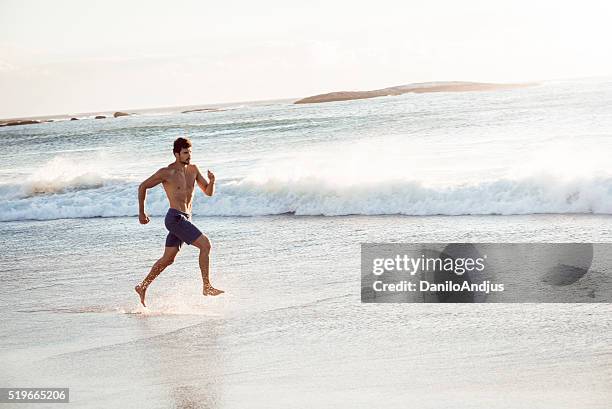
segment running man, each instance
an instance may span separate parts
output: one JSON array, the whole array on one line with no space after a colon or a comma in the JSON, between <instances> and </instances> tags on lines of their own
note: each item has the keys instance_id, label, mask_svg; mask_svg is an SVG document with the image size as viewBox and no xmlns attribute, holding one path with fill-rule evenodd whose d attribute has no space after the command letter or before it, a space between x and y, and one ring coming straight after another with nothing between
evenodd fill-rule
<instances>
[{"instance_id":1,"label":"running man","mask_svg":"<svg viewBox=\"0 0 612 409\"><path fill-rule=\"evenodd\" d=\"M209 182L204 179L197 166L190 163L192 151L190 139L179 138L174 141L173 152L176 160L165 168L161 168L150 177L140 184L138 191L139 209L139 222L146 225L150 220L145 211L146 191L162 183L169 201L170 207L165 217L165 225L169 232L166 238L164 254L152 267L149 273L141 283L134 288L139 295L141 303L145 306L145 296L147 288L156 277L167 267L172 264L181 247L184 242L199 249L199 262L203 283L203 294L215 296L225 292L211 286L209 278L209 259L211 247L210 240L196 227L191 222L192 200L193 201L195 182L207 196L212 196L214 192L215 175L209 170L207 174Z\"/></svg>"}]
</instances>

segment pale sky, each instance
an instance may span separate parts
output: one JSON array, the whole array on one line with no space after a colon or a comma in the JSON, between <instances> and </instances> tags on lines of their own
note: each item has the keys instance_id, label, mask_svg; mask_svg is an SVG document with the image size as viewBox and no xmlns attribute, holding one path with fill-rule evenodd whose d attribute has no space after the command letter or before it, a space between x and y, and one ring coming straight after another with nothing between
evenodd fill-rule
<instances>
[{"instance_id":1,"label":"pale sky","mask_svg":"<svg viewBox=\"0 0 612 409\"><path fill-rule=\"evenodd\" d=\"M320 1L263 0L253 1L144 1L0 0L0 118L117 110L298 97L340 90L365 90L416 82L461 80L491 82L512 82L611 75L612 4L608 1L488 1L484 0Z\"/></svg>"}]
</instances>

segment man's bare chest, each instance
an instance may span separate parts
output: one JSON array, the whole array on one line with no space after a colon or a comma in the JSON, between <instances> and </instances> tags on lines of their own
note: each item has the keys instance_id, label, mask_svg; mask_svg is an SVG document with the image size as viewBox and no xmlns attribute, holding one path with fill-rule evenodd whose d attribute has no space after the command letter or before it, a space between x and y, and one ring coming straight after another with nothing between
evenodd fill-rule
<instances>
[{"instance_id":1,"label":"man's bare chest","mask_svg":"<svg viewBox=\"0 0 612 409\"><path fill-rule=\"evenodd\" d=\"M192 191L194 188L196 178L195 175L190 172L174 172L170 174L166 181L167 186L173 190L178 191Z\"/></svg>"}]
</instances>

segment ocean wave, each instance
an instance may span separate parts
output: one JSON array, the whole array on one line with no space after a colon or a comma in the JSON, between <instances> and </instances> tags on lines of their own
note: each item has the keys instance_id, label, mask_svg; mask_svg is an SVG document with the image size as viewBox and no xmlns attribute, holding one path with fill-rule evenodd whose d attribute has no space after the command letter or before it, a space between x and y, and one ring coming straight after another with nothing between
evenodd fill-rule
<instances>
[{"instance_id":1,"label":"ocean wave","mask_svg":"<svg viewBox=\"0 0 612 409\"><path fill-rule=\"evenodd\" d=\"M541 176L514 180L501 179L478 183L441 186L428 185L419 181L389 181L377 183L336 185L315 178L292 180L267 179L257 181L246 179L235 181L220 181L213 197L205 197L199 190L195 199L193 213L202 216L258 216L286 214L328 216L353 215L502 215L552 213L612 214L612 178L593 178L568 179ZM43 194L11 197L5 193L20 186L6 186L1 190L0 221L41 220L74 218L137 216L137 182L104 182L99 187L94 180L93 184L75 182L70 188ZM148 191L147 212L150 216L163 216L168 208L167 199L161 186Z\"/></svg>"},{"instance_id":2,"label":"ocean wave","mask_svg":"<svg viewBox=\"0 0 612 409\"><path fill-rule=\"evenodd\" d=\"M31 174L22 182L17 184L7 183L0 185L0 198L4 200L10 200L27 199L39 195L58 194L70 192L101 188L105 186L124 183L125 179L108 175L100 169L100 164L90 160L86 162L72 160L60 155L55 157Z\"/></svg>"}]
</instances>

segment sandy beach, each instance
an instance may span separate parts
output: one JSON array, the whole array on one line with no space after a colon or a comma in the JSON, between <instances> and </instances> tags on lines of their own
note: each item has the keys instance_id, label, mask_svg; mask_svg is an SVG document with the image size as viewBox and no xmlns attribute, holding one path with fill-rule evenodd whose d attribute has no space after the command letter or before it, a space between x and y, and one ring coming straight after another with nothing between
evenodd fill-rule
<instances>
[{"instance_id":1,"label":"sandy beach","mask_svg":"<svg viewBox=\"0 0 612 409\"><path fill-rule=\"evenodd\" d=\"M269 407L271 395L276 405L291 407L394 407L407 404L427 408L444 408L447 402L469 399L471 408L514 408L521 405L536 408L574 408L577 400L590 408L605 408L610 398L610 304L483 304L479 305L361 304L359 293L359 242L433 241L442 235L456 241L611 241L609 216L544 215L540 216L443 217L338 217L196 218L195 222L205 227L216 246L213 261L215 282L229 292L221 298L202 298L196 252L190 248L151 286L148 310L140 307L132 288L158 253L160 234L138 239L142 231L135 218L89 219L2 223L2 236L9 239L7 253L19 255L2 259L3 282L2 319L6 329L0 354L5 366L0 381L9 387L27 384L70 387L71 407L94 408L103 402L106 407L146 408L191 407L242 408L246 399L251 407ZM152 220L155 230L161 233L162 219ZM26 244L32 240L42 242L38 250Z\"/></svg>"}]
</instances>

